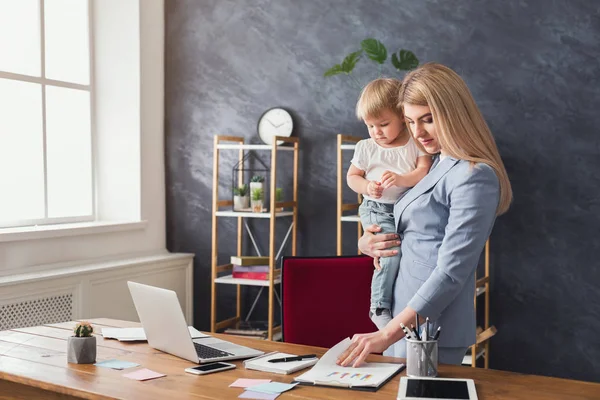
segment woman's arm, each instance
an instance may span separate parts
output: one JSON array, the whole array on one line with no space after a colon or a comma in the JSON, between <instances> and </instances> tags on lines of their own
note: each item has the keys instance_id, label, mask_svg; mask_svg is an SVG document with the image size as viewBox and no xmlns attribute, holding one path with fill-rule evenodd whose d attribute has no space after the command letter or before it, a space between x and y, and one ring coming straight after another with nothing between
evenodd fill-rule
<instances>
[{"instance_id":1,"label":"woman's arm","mask_svg":"<svg viewBox=\"0 0 600 400\"><path fill-rule=\"evenodd\" d=\"M401 328L400 323L408 326L415 321L416 312L408 307L407 307L391 321L388 324L383 330L368 334L357 334L353 336L351 345L341 354L337 360L337 365L346 366L352 363L352 367L359 367L370 353L381 353L394 343L402 339L405 335Z\"/></svg>"},{"instance_id":2,"label":"woman's arm","mask_svg":"<svg viewBox=\"0 0 600 400\"><path fill-rule=\"evenodd\" d=\"M416 311L423 316L435 320L463 289L464 285L477 266L479 258L493 225L499 200L499 184L498 179L492 168L483 163L472 167L465 163L459 179L449 191L449 214L444 236L438 254L436 266L431 274L408 303L408 307Z\"/></svg>"}]
</instances>

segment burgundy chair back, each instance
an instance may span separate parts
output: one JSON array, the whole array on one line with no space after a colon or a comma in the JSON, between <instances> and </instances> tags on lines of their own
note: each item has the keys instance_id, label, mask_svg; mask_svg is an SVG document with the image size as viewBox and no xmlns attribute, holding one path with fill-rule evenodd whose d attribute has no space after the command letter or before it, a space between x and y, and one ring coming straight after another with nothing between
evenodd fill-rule
<instances>
[{"instance_id":1,"label":"burgundy chair back","mask_svg":"<svg viewBox=\"0 0 600 400\"><path fill-rule=\"evenodd\" d=\"M284 257L282 264L282 320L283 338L284 342L330 348L345 338L351 337L356 333L366 333L378 330L369 318L370 288L373 271L373 259L365 256L334 256L332 257Z\"/></svg>"}]
</instances>

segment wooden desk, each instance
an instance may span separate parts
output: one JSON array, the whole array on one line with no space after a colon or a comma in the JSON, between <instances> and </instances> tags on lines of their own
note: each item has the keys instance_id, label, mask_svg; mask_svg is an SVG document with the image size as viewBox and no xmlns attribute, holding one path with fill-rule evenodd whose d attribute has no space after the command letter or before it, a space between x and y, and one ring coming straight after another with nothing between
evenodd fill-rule
<instances>
[{"instance_id":1,"label":"wooden desk","mask_svg":"<svg viewBox=\"0 0 600 400\"><path fill-rule=\"evenodd\" d=\"M70 399L74 398L103 399L113 398L138 399L236 399L243 389L227 387L237 378L265 378L281 382L291 382L293 377L305 371L290 375L281 375L245 370L239 361L237 369L203 376L192 375L184 372L184 368L194 365L185 360L154 350L145 343L123 343L97 336L98 344L97 355L98 361L113 358L136 362L149 369L167 374L164 378L143 382L134 381L120 376L135 369L121 371L87 365L68 364L66 360L67 337L71 335L74 322L62 323L0 332L0 399L16 398L21 399ZM456 366L440 366L440 377L474 378L480 400L497 399L600 399L600 384ZM278 399L396 399L399 381L398 376L377 392L373 393L330 388L299 386L281 395ZM315 353L322 356L326 349L220 335L214 335L267 352L277 350L299 354ZM90 320L99 332L101 327L139 327L139 323L107 319ZM402 360L372 355L371 361L400 361Z\"/></svg>"}]
</instances>

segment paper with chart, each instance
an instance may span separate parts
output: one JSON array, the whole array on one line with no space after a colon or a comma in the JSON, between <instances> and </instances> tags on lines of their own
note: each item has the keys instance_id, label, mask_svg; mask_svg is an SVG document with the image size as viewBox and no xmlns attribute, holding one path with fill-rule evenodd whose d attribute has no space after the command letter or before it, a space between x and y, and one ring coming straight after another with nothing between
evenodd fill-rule
<instances>
[{"instance_id":1,"label":"paper with chart","mask_svg":"<svg viewBox=\"0 0 600 400\"><path fill-rule=\"evenodd\" d=\"M336 364L336 360L343 351L347 349L352 342L348 337L327 351L323 356L311 370L295 378L295 382L310 383L317 385L351 387L378 387L404 368L404 364L380 363L365 363L360 368L343 367Z\"/></svg>"}]
</instances>

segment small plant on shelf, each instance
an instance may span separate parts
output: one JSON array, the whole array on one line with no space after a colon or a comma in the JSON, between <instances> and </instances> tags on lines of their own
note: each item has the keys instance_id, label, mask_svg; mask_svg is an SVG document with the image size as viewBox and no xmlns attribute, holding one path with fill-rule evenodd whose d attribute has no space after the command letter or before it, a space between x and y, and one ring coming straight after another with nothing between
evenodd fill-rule
<instances>
[{"instance_id":1,"label":"small plant on shelf","mask_svg":"<svg viewBox=\"0 0 600 400\"><path fill-rule=\"evenodd\" d=\"M281 202L283 197L283 193L282 188L276 188L275 191L275 201L277 202ZM278 211L283 211L283 207L279 207L275 210Z\"/></svg>"},{"instance_id":2,"label":"small plant on shelf","mask_svg":"<svg viewBox=\"0 0 600 400\"><path fill-rule=\"evenodd\" d=\"M248 187L245 183L241 186L233 188L234 195L233 202L233 210L235 211L249 208L249 199L248 194L249 192Z\"/></svg>"},{"instance_id":3,"label":"small plant on shelf","mask_svg":"<svg viewBox=\"0 0 600 400\"><path fill-rule=\"evenodd\" d=\"M252 190L251 195L251 200L252 210L253 212L257 212L259 213L263 211L263 189L261 188L257 188Z\"/></svg>"},{"instance_id":4,"label":"small plant on shelf","mask_svg":"<svg viewBox=\"0 0 600 400\"><path fill-rule=\"evenodd\" d=\"M68 363L87 364L94 363L96 360L96 337L91 334L94 332L93 326L89 322L83 321L76 324L74 328L74 336L70 336L68 339Z\"/></svg>"},{"instance_id":5,"label":"small plant on shelf","mask_svg":"<svg viewBox=\"0 0 600 400\"><path fill-rule=\"evenodd\" d=\"M265 179L263 176L257 175L253 175L250 181L250 190L251 194L253 193L255 189L260 189L261 191L261 201L265 202L264 201L264 183Z\"/></svg>"}]
</instances>

